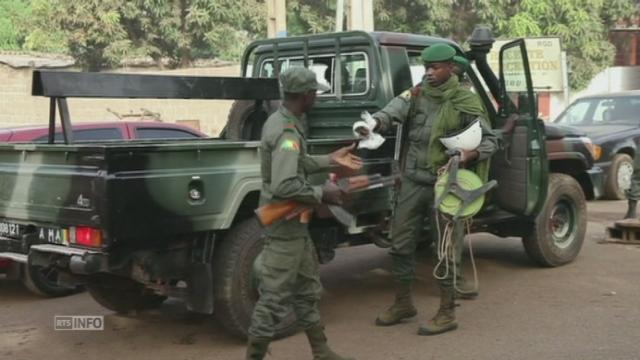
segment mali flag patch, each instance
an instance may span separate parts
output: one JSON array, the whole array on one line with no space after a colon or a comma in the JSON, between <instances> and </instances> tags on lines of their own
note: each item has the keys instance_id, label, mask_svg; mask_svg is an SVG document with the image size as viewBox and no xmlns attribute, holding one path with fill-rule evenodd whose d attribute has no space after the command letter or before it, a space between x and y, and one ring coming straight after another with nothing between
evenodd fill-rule
<instances>
[{"instance_id":1,"label":"mali flag patch","mask_svg":"<svg viewBox=\"0 0 640 360\"><path fill-rule=\"evenodd\" d=\"M281 143L280 150L286 151L290 151L299 152L300 150L299 144L296 140L286 139Z\"/></svg>"}]
</instances>

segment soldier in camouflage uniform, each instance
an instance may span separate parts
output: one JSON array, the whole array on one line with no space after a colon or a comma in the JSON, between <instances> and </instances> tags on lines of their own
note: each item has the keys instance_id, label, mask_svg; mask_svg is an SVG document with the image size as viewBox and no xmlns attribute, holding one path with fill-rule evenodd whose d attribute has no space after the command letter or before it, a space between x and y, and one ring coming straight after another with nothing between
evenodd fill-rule
<instances>
[{"instance_id":1,"label":"soldier in camouflage uniform","mask_svg":"<svg viewBox=\"0 0 640 360\"><path fill-rule=\"evenodd\" d=\"M465 58L457 55L453 57L454 67L453 72L460 77L462 77L465 72L470 68L470 65L469 61Z\"/></svg>"},{"instance_id":2,"label":"soldier in camouflage uniform","mask_svg":"<svg viewBox=\"0 0 640 360\"><path fill-rule=\"evenodd\" d=\"M640 198L640 156L636 155L634 158L634 169L631 181L631 187L627 190L628 208L627 212L624 218L627 219L637 218L637 214L636 210L637 206L637 203Z\"/></svg>"},{"instance_id":3,"label":"soldier in camouflage uniform","mask_svg":"<svg viewBox=\"0 0 640 360\"><path fill-rule=\"evenodd\" d=\"M480 117L483 130L482 142L475 151L462 151L462 160L465 165L482 168L482 172L488 172L487 160L497 149L497 139L490 129L486 112L479 98L459 84L458 76L454 76L456 66L454 62L455 50L447 44L436 44L423 51L422 58L425 63L426 74L423 82L414 88L406 91L394 99L383 109L373 115L381 132L388 131L394 121L408 127L408 148L405 157L402 182L391 228L392 246L392 270L396 287L395 303L376 318L376 325L385 326L396 324L417 314L411 295L411 287L415 277L416 238L427 217L431 223L431 229L435 229L434 198L434 185L437 179L437 170L448 162L445 149L438 139L446 134L463 128ZM455 295L452 276L448 276L439 282L441 293L440 310L428 325L418 330L421 335L431 335L455 329L454 299ZM462 223L455 225L454 236L458 266L464 237ZM464 288L461 283L457 288ZM481 174L485 179L487 174Z\"/></svg>"},{"instance_id":4,"label":"soldier in camouflage uniform","mask_svg":"<svg viewBox=\"0 0 640 360\"><path fill-rule=\"evenodd\" d=\"M305 330L311 346L314 360L344 360L328 347L318 308L321 287L315 250L306 223L301 223L301 217L278 222L266 228L266 238L259 265L260 297L255 307L251 321L246 359L263 359L274 334L274 328L293 307L299 326ZM282 105L266 122L263 129L261 143L261 167L263 182L260 205L287 200L293 200L311 205L317 205L322 203L337 204L341 203L341 192L334 183L328 182L321 186L312 186L307 179L307 174L337 165L352 169L362 168L362 160L350 153L354 146L342 148L329 155L313 156L307 154L305 129L302 125L306 113L314 104L317 90L326 90L317 81L314 72L300 67L293 67L282 73L280 79L284 100Z\"/></svg>"}]
</instances>

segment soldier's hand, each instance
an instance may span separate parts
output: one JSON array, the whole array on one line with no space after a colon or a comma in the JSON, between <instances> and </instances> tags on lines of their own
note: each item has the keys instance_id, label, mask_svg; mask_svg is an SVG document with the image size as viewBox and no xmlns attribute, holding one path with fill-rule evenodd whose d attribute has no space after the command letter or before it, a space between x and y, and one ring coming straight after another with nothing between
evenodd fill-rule
<instances>
[{"instance_id":1,"label":"soldier's hand","mask_svg":"<svg viewBox=\"0 0 640 360\"><path fill-rule=\"evenodd\" d=\"M360 136L360 137L364 138L368 137L371 132L365 121L359 121L355 123L354 122L353 128L354 132Z\"/></svg>"},{"instance_id":2,"label":"soldier's hand","mask_svg":"<svg viewBox=\"0 0 640 360\"><path fill-rule=\"evenodd\" d=\"M478 151L474 150L466 151L468 150L459 150L460 156L460 161L465 164L471 163L472 162L477 159L479 155Z\"/></svg>"},{"instance_id":3,"label":"soldier's hand","mask_svg":"<svg viewBox=\"0 0 640 360\"><path fill-rule=\"evenodd\" d=\"M354 142L352 145L341 148L337 150L330 154L330 159L332 163L353 170L357 170L362 169L363 163L361 158L351 153L355 149L356 145Z\"/></svg>"},{"instance_id":4,"label":"soldier's hand","mask_svg":"<svg viewBox=\"0 0 640 360\"><path fill-rule=\"evenodd\" d=\"M322 186L322 203L338 205L342 205L342 192L340 188L333 182L327 180Z\"/></svg>"}]
</instances>

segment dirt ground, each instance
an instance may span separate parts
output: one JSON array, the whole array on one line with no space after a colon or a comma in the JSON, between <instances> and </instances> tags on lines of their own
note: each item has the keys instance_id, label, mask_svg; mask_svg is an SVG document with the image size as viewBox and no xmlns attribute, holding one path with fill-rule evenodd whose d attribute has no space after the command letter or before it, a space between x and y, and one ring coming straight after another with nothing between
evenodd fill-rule
<instances>
[{"instance_id":1,"label":"dirt ground","mask_svg":"<svg viewBox=\"0 0 640 360\"><path fill-rule=\"evenodd\" d=\"M418 325L433 315L437 308L438 292L431 274L432 264L426 260L420 262L418 271L420 278L415 288L419 316L395 327L382 328L374 326L375 315L392 301L392 286L389 257L386 251L370 246L339 250L335 261L323 267L322 277L325 288L321 309L331 344L336 351L361 359L379 360L468 359L640 359L640 246L600 244L606 226L624 212L625 202L598 202L589 203L589 225L584 247L576 261L564 267L551 269L537 267L527 257L519 239L504 239L482 234L472 236L481 284L481 296L473 301L463 301L457 312L460 326L458 331L435 337L416 336ZM244 343L225 334L209 317L188 313L181 302L169 300L160 309L131 316L119 316L102 308L85 293L58 299L44 299L30 293L18 282L0 279L0 359L158 359L244 359ZM105 315L105 331L53 331L54 315ZM269 359L311 359L306 339L302 333L273 343Z\"/></svg>"}]
</instances>

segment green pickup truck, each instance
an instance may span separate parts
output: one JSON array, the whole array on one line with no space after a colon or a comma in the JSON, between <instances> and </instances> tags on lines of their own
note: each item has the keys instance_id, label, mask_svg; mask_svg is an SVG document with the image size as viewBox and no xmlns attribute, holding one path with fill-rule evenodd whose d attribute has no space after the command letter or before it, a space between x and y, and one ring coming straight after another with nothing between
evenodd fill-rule
<instances>
[{"instance_id":1,"label":"green pickup truck","mask_svg":"<svg viewBox=\"0 0 640 360\"><path fill-rule=\"evenodd\" d=\"M543 266L558 266L572 261L581 249L586 229L586 204L583 190L589 189L590 160L560 155L573 153L571 145L561 144L553 160L548 159L544 123L538 119L524 42L520 39L502 47L500 77L493 74L486 61L493 41L487 29L478 29L470 40L471 50L465 52L456 44L440 38L410 34L349 32L257 41L249 46L242 61L242 78L228 78L49 72L34 72L33 95L50 97L50 144L0 144L0 257L27 259L29 265L50 267L58 271L58 282L64 286L84 285L99 304L120 313L157 307L168 297L181 297L190 311L211 314L232 334L245 337L253 305L258 295L251 277L253 263L260 250L263 232L254 215L261 186L258 140L262 125L279 100L277 74L289 66L309 66L332 90L319 95L317 105L308 117L309 153L324 154L353 141L351 126L363 110L375 112L397 95L413 86L423 76L419 52L437 42L447 41L475 64L464 80L481 96L489 111L493 127L502 139L502 148L493 158L491 176L499 185L474 223L475 231L522 237L527 254ZM73 143L67 97L197 99L237 99L222 137L192 140ZM347 227L331 219L313 219L310 228L322 264L332 260L335 247L366 244L387 233L383 225L392 214L393 188L382 188L354 194L348 203L355 220ZM380 149L358 151L365 161L364 172L389 175L396 171L402 131L398 126ZM52 143L57 111L63 128L64 144ZM290 333L295 327L293 317L280 324L280 335ZM325 180L327 173L314 176L316 182Z\"/></svg>"}]
</instances>

